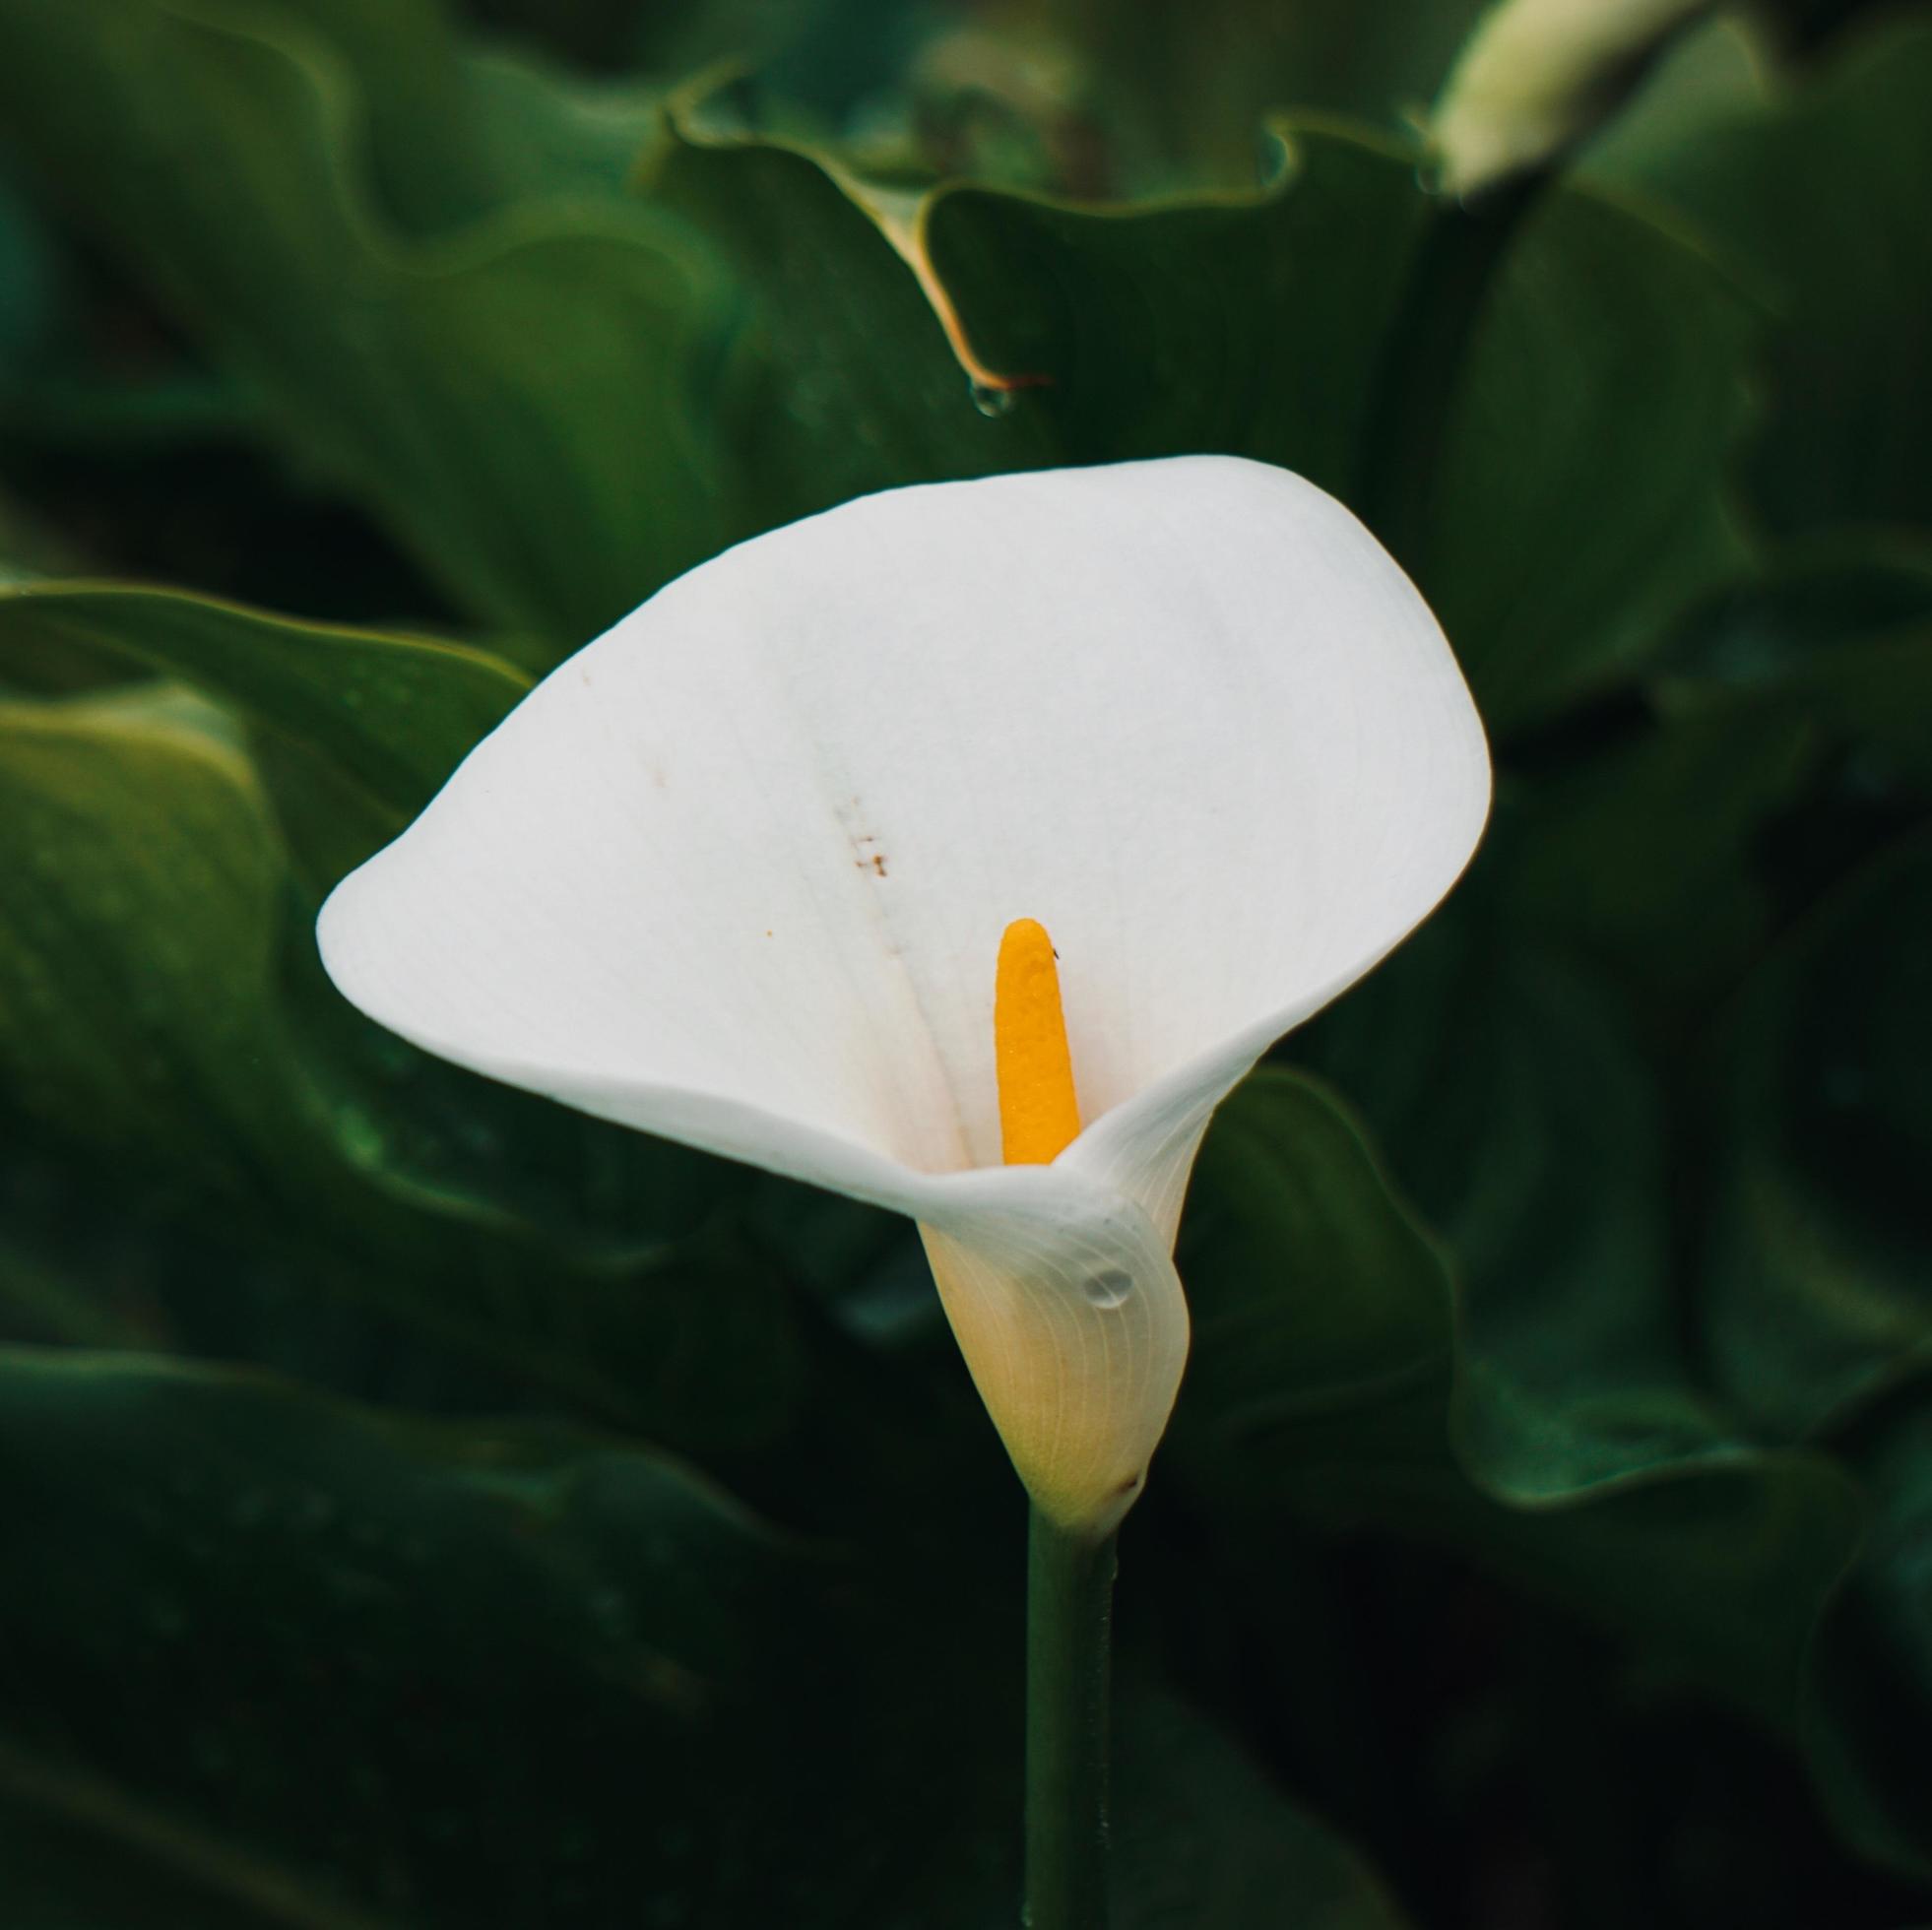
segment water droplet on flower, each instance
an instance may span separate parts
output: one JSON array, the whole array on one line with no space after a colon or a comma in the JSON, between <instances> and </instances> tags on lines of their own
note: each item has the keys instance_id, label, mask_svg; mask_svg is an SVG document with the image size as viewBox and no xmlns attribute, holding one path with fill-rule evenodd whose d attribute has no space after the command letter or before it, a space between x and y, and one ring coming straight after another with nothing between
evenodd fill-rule
<instances>
[{"instance_id":1,"label":"water droplet on flower","mask_svg":"<svg viewBox=\"0 0 1932 1930\"><path fill-rule=\"evenodd\" d=\"M998 418L1009 414L1014 404L1013 390L974 381L970 391L973 404L978 413L989 418Z\"/></svg>"},{"instance_id":2,"label":"water droplet on flower","mask_svg":"<svg viewBox=\"0 0 1932 1930\"><path fill-rule=\"evenodd\" d=\"M1111 1268L1090 1277L1082 1283L1082 1291L1087 1301L1096 1308L1109 1309L1122 1305L1132 1292L1132 1280L1125 1269Z\"/></svg>"}]
</instances>

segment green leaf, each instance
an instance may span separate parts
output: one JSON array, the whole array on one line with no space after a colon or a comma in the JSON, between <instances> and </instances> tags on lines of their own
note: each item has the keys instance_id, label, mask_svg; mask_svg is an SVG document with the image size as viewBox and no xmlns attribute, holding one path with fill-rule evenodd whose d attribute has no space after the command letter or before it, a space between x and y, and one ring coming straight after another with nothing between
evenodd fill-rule
<instances>
[{"instance_id":1,"label":"green leaf","mask_svg":"<svg viewBox=\"0 0 1932 1930\"><path fill-rule=\"evenodd\" d=\"M1745 552L1726 500L1732 446L1743 423L1750 317L1736 294L1706 259L1629 210L1578 191L1548 198L1503 263L1469 349L1452 414L1417 572L1462 662L1494 734L1531 724L1628 677L1663 640L1670 621L1692 598L1734 573Z\"/></svg>"},{"instance_id":2,"label":"green leaf","mask_svg":"<svg viewBox=\"0 0 1932 1930\"><path fill-rule=\"evenodd\" d=\"M9 172L0 171L0 395L13 388L53 335L60 306L61 281L51 240L34 210L24 200Z\"/></svg>"},{"instance_id":3,"label":"green leaf","mask_svg":"<svg viewBox=\"0 0 1932 1930\"><path fill-rule=\"evenodd\" d=\"M71 1243L28 1239L16 1223L0 1236L0 1338L81 1346L140 1348L146 1339L139 1322L113 1308L97 1280L89 1276L68 1249Z\"/></svg>"},{"instance_id":4,"label":"green leaf","mask_svg":"<svg viewBox=\"0 0 1932 1930\"><path fill-rule=\"evenodd\" d=\"M678 1463L638 1445L557 1428L433 1424L322 1400L271 1376L116 1357L0 1350L0 1502L15 1559L0 1620L11 1687L0 1720L0 1841L27 1846L15 1886L57 1924L152 1896L155 1921L357 1930L477 1924L514 1906L563 1930L653 1913L669 1921L987 1930L1009 1920L1017 1880L1018 1592L980 1573L987 1550L936 1542L954 1567L928 1575L785 1537ZM1136 1673L1119 1699L1123 1924L1250 1930L1288 1900L1326 1930L1397 1930L1399 1919L1358 1858L1284 1800L1209 1722ZM1020 1545L1000 1542L1018 1582Z\"/></svg>"},{"instance_id":5,"label":"green leaf","mask_svg":"<svg viewBox=\"0 0 1932 1930\"><path fill-rule=\"evenodd\" d=\"M1789 533L1844 522L1932 527L1932 380L1923 352L1923 318L1932 299L1932 249L1918 189L1932 166L1932 30L1910 12L1852 39L1828 69L1776 100L1616 158L1620 176L1687 217L1760 285L1775 321L1769 342L1769 409L1749 466L1756 501L1774 531Z\"/></svg>"},{"instance_id":6,"label":"green leaf","mask_svg":"<svg viewBox=\"0 0 1932 1930\"><path fill-rule=\"evenodd\" d=\"M1351 489L1368 419L1382 331L1403 284L1427 206L1414 184L1413 161L1393 146L1320 125L1281 123L1272 133L1272 180L1257 190L1110 210L966 188L939 191L926 207L919 235L976 352L1007 378L1026 381L1010 395L1014 415L1039 420L1065 461L1114 461L1209 449L1281 463L1335 492Z\"/></svg>"},{"instance_id":7,"label":"green leaf","mask_svg":"<svg viewBox=\"0 0 1932 1930\"><path fill-rule=\"evenodd\" d=\"M734 96L712 92L674 102L665 141L645 176L648 198L702 228L731 261L746 291L748 332L738 362L738 383L722 392L726 439L738 455L747 493L740 514L749 528L768 527L869 491L906 483L1041 467L1058 453L1042 424L989 391L976 407L974 385L947 335L943 307L919 281L918 249L908 233L897 248L881 228L882 203L826 155L756 135Z\"/></svg>"},{"instance_id":8,"label":"green leaf","mask_svg":"<svg viewBox=\"0 0 1932 1930\"><path fill-rule=\"evenodd\" d=\"M1661 692L1676 708L1700 694L1800 687L1806 702L1822 695L1834 678L1836 663L1859 660L1859 653L1932 628L1932 556L1914 544L1863 536L1793 546L1771 555L1764 569L1730 583L1690 611L1653 670Z\"/></svg>"},{"instance_id":9,"label":"green leaf","mask_svg":"<svg viewBox=\"0 0 1932 1930\"><path fill-rule=\"evenodd\" d=\"M1603 124L1568 163L1574 173L1616 186L1642 177L1649 157L1677 153L1733 119L1761 110L1770 96L1781 53L1767 23L1759 16L1724 11L1680 34L1657 58L1637 94Z\"/></svg>"},{"instance_id":10,"label":"green leaf","mask_svg":"<svg viewBox=\"0 0 1932 1930\"><path fill-rule=\"evenodd\" d=\"M727 241L772 321L763 351L794 406L770 432L789 440L819 425L852 424L841 490L1047 462L1103 462L1211 449L1284 463L1334 488L1346 488L1359 459L1383 323L1397 297L1426 207L1403 152L1337 127L1279 125L1269 181L1257 189L1114 207L1072 204L958 184L921 193L870 183L826 152L759 137L715 94L681 105L650 187ZM817 268L825 257L842 263L831 285ZM800 232L814 237L809 252L786 244Z\"/></svg>"},{"instance_id":11,"label":"green leaf","mask_svg":"<svg viewBox=\"0 0 1932 1930\"><path fill-rule=\"evenodd\" d=\"M1821 844L1832 828L1878 809L1910 811L1932 795L1932 573L1909 555L1865 544L1792 553L1698 602L1675 626L1651 666L1648 711L1597 749L1572 747L1504 787L1485 861L1513 921L1613 964L1628 987L1677 1006L1676 1020L1704 1025L1711 999L1732 988L1816 885L1817 857L1792 860L1794 838Z\"/></svg>"},{"instance_id":12,"label":"green leaf","mask_svg":"<svg viewBox=\"0 0 1932 1930\"><path fill-rule=\"evenodd\" d=\"M61 1776L30 1758L19 1758L0 1741L0 1863L7 1875L9 1908L24 1930L99 1930L104 1924L138 1923L153 1930L262 1930L263 1925L304 1930L373 1930L382 1921L335 1903L322 1887L312 1888L172 1819L155 1815L85 1776ZM120 1853L103 1854L103 1841L126 1845Z\"/></svg>"},{"instance_id":13,"label":"green leaf","mask_svg":"<svg viewBox=\"0 0 1932 1930\"><path fill-rule=\"evenodd\" d=\"M1216 1117L1190 1204L1181 1254L1195 1324L1190 1367L1169 1446L1162 1454L1236 1483L1251 1444L1292 1434L1302 1420L1334 1412L1369 1415L1416 1390L1433 1388L1448 1367L1450 1343L1444 1260L1434 1244L1395 1202L1355 1126L1319 1087L1294 1075L1272 1069L1256 1073ZM1289 1291L1279 1281L1286 1259L1295 1276Z\"/></svg>"},{"instance_id":14,"label":"green leaf","mask_svg":"<svg viewBox=\"0 0 1932 1930\"><path fill-rule=\"evenodd\" d=\"M273 0L272 11L256 10L255 19L286 44L303 46L318 68L335 68L354 90L371 174L384 213L408 232L428 233L475 219L488 209L507 185L496 178L458 67L458 41L444 0ZM227 19L245 22L247 15L228 13Z\"/></svg>"},{"instance_id":15,"label":"green leaf","mask_svg":"<svg viewBox=\"0 0 1932 1930\"><path fill-rule=\"evenodd\" d=\"M722 546L719 454L695 409L712 386L733 297L708 250L663 214L612 194L520 198L460 228L413 238L362 191L359 115L370 81L342 64L346 46L391 74L398 33L373 9L355 9L358 31L333 48L279 11L161 0L80 0L72 7L0 16L0 94L14 137L222 360L258 385L274 406L290 449L378 515L468 610L573 645L605 626L668 577ZM401 76L377 118L406 124L413 91L434 85ZM308 27L344 14L317 1ZM202 158L191 169L165 160L183 151ZM425 206L443 192L418 182Z\"/></svg>"},{"instance_id":16,"label":"green leaf","mask_svg":"<svg viewBox=\"0 0 1932 1930\"><path fill-rule=\"evenodd\" d=\"M1587 949L1637 990L1695 1005L1733 982L1767 941L1775 917L1772 884L1756 853L1768 823L1795 806L1815 776L1828 744L1818 723L1797 703L1736 698L1646 721L1641 733L1592 756L1569 758L1543 778L1505 797L1492 836L1491 857L1513 918L1545 938Z\"/></svg>"},{"instance_id":17,"label":"green leaf","mask_svg":"<svg viewBox=\"0 0 1932 1930\"><path fill-rule=\"evenodd\" d=\"M1794 552L1773 569L1690 611L1656 669L1659 697L1674 712L1695 718L1724 712L1804 719L1816 737L1819 755L1854 760L1859 784L1869 795L1925 798L1932 789L1932 555L1899 545L1861 543Z\"/></svg>"},{"instance_id":18,"label":"green leaf","mask_svg":"<svg viewBox=\"0 0 1932 1930\"><path fill-rule=\"evenodd\" d=\"M1932 1409L1923 1402L1882 1417L1852 1448L1873 1509L1868 1543L1860 1568L1824 1632L1808 1734L1824 1789L1842 1830L1866 1854L1922 1883L1932 1882L1932 1793L1923 1737L1932 1720Z\"/></svg>"},{"instance_id":19,"label":"green leaf","mask_svg":"<svg viewBox=\"0 0 1932 1930\"><path fill-rule=\"evenodd\" d=\"M1269 4L1269 0L1215 0L1190 11L1109 5L1107 0L1047 0L1029 12L1058 30L1063 44L1091 71L1085 111L1115 126L1143 186L1169 186L1175 178L1236 182L1252 173L1256 131L1269 113L1283 109L1347 112L1391 131L1407 123L1432 98L1459 41L1481 11L1485 0L1365 0L1345 10Z\"/></svg>"},{"instance_id":20,"label":"green leaf","mask_svg":"<svg viewBox=\"0 0 1932 1930\"><path fill-rule=\"evenodd\" d=\"M1322 128L1280 130L1271 183L1258 190L1125 208L1083 207L960 185L923 194L878 188L825 153L756 136L716 94L680 105L649 189L718 236L756 294L762 326L755 351L783 407L752 388L735 443L753 448L761 491L752 520L770 521L872 488L995 470L1217 450L1284 463L1336 489L1348 486L1359 455L1382 318L1394 300L1424 209L1410 162L1391 147Z\"/></svg>"},{"instance_id":21,"label":"green leaf","mask_svg":"<svg viewBox=\"0 0 1932 1930\"><path fill-rule=\"evenodd\" d=\"M1123 1930L1186 1924L1190 1930L1259 1930L1292 1907L1296 1924L1312 1930L1401 1930L1405 1920L1359 1857L1310 1817L1289 1804L1210 1722L1173 1696L1126 1684L1115 1722L1118 1763L1113 1789L1116 1913Z\"/></svg>"},{"instance_id":22,"label":"green leaf","mask_svg":"<svg viewBox=\"0 0 1932 1930\"><path fill-rule=\"evenodd\" d=\"M56 581L0 589L0 652L67 644L103 652L186 682L322 756L401 824L422 807L469 749L528 691L529 678L501 660L466 646L371 631L305 623L180 592Z\"/></svg>"},{"instance_id":23,"label":"green leaf","mask_svg":"<svg viewBox=\"0 0 1932 1930\"><path fill-rule=\"evenodd\" d=\"M1715 1194L1706 1247L1704 1309L1712 1367L1735 1402L1777 1437L1795 1438L1843 1422L1858 1409L1932 1365L1932 1242L1923 1211L1923 1177L1932 1154L1932 1111L1924 1069L1932 1053L1932 843L1921 833L1856 875L1812 917L1749 983L1721 1046L1723 1091L1714 1133Z\"/></svg>"},{"instance_id":24,"label":"green leaf","mask_svg":"<svg viewBox=\"0 0 1932 1930\"><path fill-rule=\"evenodd\" d=\"M0 851L10 886L0 907L0 1077L34 1112L116 1155L140 1148L189 1170L267 1185L292 1126L282 1047L268 1014L280 851L247 763L213 713L161 696L0 706Z\"/></svg>"},{"instance_id":25,"label":"green leaf","mask_svg":"<svg viewBox=\"0 0 1932 1930\"><path fill-rule=\"evenodd\" d=\"M1725 980L1744 966L1804 882L1776 840L1857 809L1909 809L1932 792L1932 568L1905 548L1863 543L1790 551L1692 607L1650 668L1650 721L1598 754L1556 763L1506 810L1503 832L1513 914L1603 949L1635 983L1682 985Z\"/></svg>"},{"instance_id":26,"label":"green leaf","mask_svg":"<svg viewBox=\"0 0 1932 1930\"><path fill-rule=\"evenodd\" d=\"M1210 1134L1196 1187L1208 1229L1203 1250L1183 1246L1195 1325L1194 1358L1169 1446L1190 1484L1257 1528L1270 1502L1291 1501L1334 1521L1377 1519L1455 1546L1586 1611L1774 1721L1793 1719L1806 1644L1855 1541L1856 1508L1846 1481L1821 1459L1749 1448L1689 1383L1658 1288L1664 1227L1652 1143L1633 1135L1644 1099L1569 993L1528 981L1496 995L1506 1015L1525 993L1542 1004L1533 1029L1498 1058L1496 1036L1454 1037L1471 1091L1443 1094L1427 1062L1409 1079L1408 1107L1428 1140L1411 1145L1414 1185L1455 1189L1450 1233L1461 1285L1394 1198L1354 1125L1318 1087L1285 1072L1251 1080ZM1391 1069L1425 1033L1421 1000L1386 1049ZM1386 1005L1363 1027L1400 1020Z\"/></svg>"},{"instance_id":27,"label":"green leaf","mask_svg":"<svg viewBox=\"0 0 1932 1930\"><path fill-rule=\"evenodd\" d=\"M826 1609L839 1570L784 1541L672 1460L593 1437L402 1423L320 1402L271 1379L115 1358L21 1353L0 1356L0 1471L11 1551L3 1626L11 1686L0 1727L0 1783L16 1810L90 1847L94 1890L204 1891L212 1918L322 1926L478 1923L513 1907L559 1925L609 1922L647 1898L688 1920L835 1921L810 1889L837 1871L847 1900L877 1894L918 1847L873 1820L892 1769L839 1743L831 1705L861 1653ZM934 1760L919 1786L936 1794L949 1771Z\"/></svg>"},{"instance_id":28,"label":"green leaf","mask_svg":"<svg viewBox=\"0 0 1932 1930\"><path fill-rule=\"evenodd\" d=\"M474 134L485 146L491 177L501 184L505 198L540 199L625 194L639 161L662 137L663 88L628 71L612 76L595 76L540 64L518 52L486 42L464 45L457 54Z\"/></svg>"},{"instance_id":29,"label":"green leaf","mask_svg":"<svg viewBox=\"0 0 1932 1930\"><path fill-rule=\"evenodd\" d=\"M658 118L659 91L631 77L597 78L539 63L507 45L473 39L449 0L267 0L273 16L272 37L337 77L354 96L377 203L386 217L412 235L427 237L467 225L522 199L620 195L636 156L652 136Z\"/></svg>"}]
</instances>

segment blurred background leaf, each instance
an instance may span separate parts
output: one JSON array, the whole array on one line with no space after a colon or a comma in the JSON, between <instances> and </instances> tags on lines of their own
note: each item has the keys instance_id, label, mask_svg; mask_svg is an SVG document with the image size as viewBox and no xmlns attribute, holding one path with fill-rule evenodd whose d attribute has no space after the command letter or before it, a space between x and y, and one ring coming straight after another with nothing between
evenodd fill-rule
<instances>
[{"instance_id":1,"label":"blurred background leaf","mask_svg":"<svg viewBox=\"0 0 1932 1930\"><path fill-rule=\"evenodd\" d=\"M1932 521L1932 463L1926 437L1932 395L1920 325L1932 267L1932 244L1917 214L1916 188L1932 166L1932 32L1918 9L1831 53L1824 68L1771 98L1623 153L1618 175L1682 216L1760 292L1773 318L1766 346L1771 407L1749 470L1756 502L1771 527L1785 535L1844 522L1923 526Z\"/></svg>"},{"instance_id":2,"label":"blurred background leaf","mask_svg":"<svg viewBox=\"0 0 1932 1930\"><path fill-rule=\"evenodd\" d=\"M35 162L224 363L265 398L289 452L383 521L463 609L570 641L605 625L664 579L719 547L721 479L696 408L726 352L731 297L699 241L605 184L600 191L542 167L521 181L480 124L496 94L461 87L431 8L168 6L158 0L88 0L58 13L13 8L0 15L0 99ZM93 103L83 121L66 104L78 96ZM157 170L157 150L187 164Z\"/></svg>"}]
</instances>

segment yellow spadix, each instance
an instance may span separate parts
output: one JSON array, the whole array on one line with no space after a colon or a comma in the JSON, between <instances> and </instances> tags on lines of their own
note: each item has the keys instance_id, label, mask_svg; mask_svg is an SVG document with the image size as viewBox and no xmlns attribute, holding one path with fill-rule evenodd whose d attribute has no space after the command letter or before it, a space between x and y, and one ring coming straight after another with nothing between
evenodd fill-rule
<instances>
[{"instance_id":1,"label":"yellow spadix","mask_svg":"<svg viewBox=\"0 0 1932 1930\"><path fill-rule=\"evenodd\" d=\"M1002 935L996 972L995 1040L1003 1161L1007 1164L1050 1164L1079 1134L1080 1121L1054 946L1044 927L1030 918L1010 923Z\"/></svg>"}]
</instances>

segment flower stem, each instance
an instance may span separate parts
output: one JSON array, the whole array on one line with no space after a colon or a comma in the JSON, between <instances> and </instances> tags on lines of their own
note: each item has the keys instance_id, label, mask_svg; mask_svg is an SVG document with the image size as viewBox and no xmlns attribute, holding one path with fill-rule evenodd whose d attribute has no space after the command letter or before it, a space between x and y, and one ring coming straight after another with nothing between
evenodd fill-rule
<instances>
[{"instance_id":1,"label":"flower stem","mask_svg":"<svg viewBox=\"0 0 1932 1930\"><path fill-rule=\"evenodd\" d=\"M1023 1926L1028 1930L1105 1930L1107 1913L1108 1823L1108 1719L1112 1596L1117 1568L1115 1534L1096 1539L1059 1526L1036 1509L1031 1515L1029 1544Z\"/></svg>"}]
</instances>

